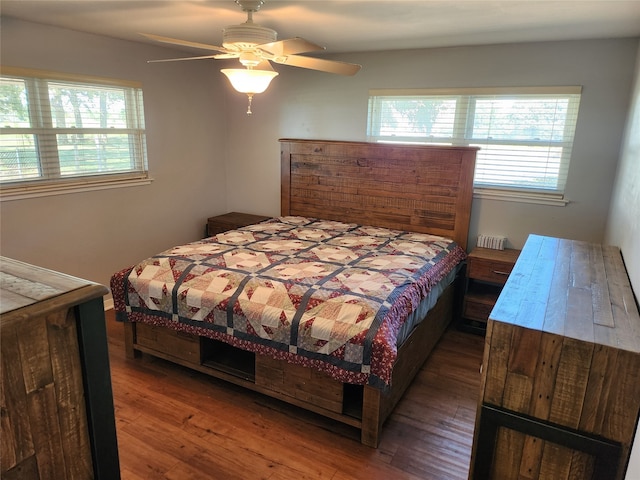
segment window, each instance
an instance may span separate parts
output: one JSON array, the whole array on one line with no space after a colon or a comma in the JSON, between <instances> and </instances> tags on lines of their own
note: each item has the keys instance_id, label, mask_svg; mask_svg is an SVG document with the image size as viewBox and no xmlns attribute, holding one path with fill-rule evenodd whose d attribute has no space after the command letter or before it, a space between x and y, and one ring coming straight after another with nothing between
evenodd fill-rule
<instances>
[{"instance_id":1,"label":"window","mask_svg":"<svg viewBox=\"0 0 640 480\"><path fill-rule=\"evenodd\" d=\"M144 121L141 86L136 83L20 69L3 68L0 78L0 179L3 194L30 194L73 189L111 186L136 180L148 181Z\"/></svg>"},{"instance_id":2,"label":"window","mask_svg":"<svg viewBox=\"0 0 640 480\"><path fill-rule=\"evenodd\" d=\"M368 131L369 138L375 141L422 143L480 147L477 157L474 184L477 189L488 189L498 192L519 192L515 195L533 198L541 193L562 197L566 182L580 99L580 87L541 87L543 88L436 90L404 91L381 90L370 92Z\"/></svg>"}]
</instances>

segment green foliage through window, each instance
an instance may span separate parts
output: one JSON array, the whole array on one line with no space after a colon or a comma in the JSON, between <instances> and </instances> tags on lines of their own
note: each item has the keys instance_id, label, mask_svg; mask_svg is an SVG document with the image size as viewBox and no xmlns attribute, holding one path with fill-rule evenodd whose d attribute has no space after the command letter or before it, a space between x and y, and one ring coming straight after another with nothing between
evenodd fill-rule
<instances>
[{"instance_id":1,"label":"green foliage through window","mask_svg":"<svg viewBox=\"0 0 640 480\"><path fill-rule=\"evenodd\" d=\"M42 75L37 72L9 69L3 69L0 79L0 180L6 187L59 182L71 182L90 177L112 178L147 176L146 145L141 87L110 81L102 82L98 79L53 78L55 74Z\"/></svg>"}]
</instances>

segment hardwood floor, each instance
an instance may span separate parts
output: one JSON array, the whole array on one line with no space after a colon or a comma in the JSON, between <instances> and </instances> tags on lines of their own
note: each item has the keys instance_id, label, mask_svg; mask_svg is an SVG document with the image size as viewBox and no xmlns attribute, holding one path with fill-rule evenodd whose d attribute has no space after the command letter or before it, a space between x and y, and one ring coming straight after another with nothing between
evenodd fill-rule
<instances>
[{"instance_id":1,"label":"hardwood floor","mask_svg":"<svg viewBox=\"0 0 640 480\"><path fill-rule=\"evenodd\" d=\"M379 449L373 449L360 444L355 430L278 401L146 355L136 360L125 360L122 327L108 311L107 327L122 480L255 479L284 480L345 480L361 479L374 480L403 479L454 480L467 478L476 406L479 390L483 338L450 328L446 333L384 426Z\"/></svg>"}]
</instances>

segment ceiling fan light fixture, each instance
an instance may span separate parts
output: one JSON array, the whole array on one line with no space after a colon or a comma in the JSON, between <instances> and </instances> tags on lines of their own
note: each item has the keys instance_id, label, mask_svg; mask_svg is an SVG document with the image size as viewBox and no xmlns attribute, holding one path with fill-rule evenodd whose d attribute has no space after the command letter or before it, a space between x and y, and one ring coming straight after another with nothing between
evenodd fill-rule
<instances>
[{"instance_id":1,"label":"ceiling fan light fixture","mask_svg":"<svg viewBox=\"0 0 640 480\"><path fill-rule=\"evenodd\" d=\"M243 68L238 69L222 69L221 71L229 80L234 89L239 92L247 94L249 99L249 104L247 114L251 115L251 105L253 94L263 93L268 87L270 83L279 73L272 70L258 70Z\"/></svg>"},{"instance_id":2,"label":"ceiling fan light fixture","mask_svg":"<svg viewBox=\"0 0 640 480\"><path fill-rule=\"evenodd\" d=\"M257 70L242 68L238 69L222 69L221 71L229 80L235 90L241 93L252 94L263 93L268 87L273 78L278 75L278 72L273 71Z\"/></svg>"}]
</instances>

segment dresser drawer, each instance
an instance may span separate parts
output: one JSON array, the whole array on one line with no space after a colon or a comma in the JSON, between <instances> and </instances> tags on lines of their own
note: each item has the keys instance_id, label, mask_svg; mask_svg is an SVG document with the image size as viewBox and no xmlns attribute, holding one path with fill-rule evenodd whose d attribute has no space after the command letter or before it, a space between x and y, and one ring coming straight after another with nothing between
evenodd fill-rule
<instances>
[{"instance_id":1,"label":"dresser drawer","mask_svg":"<svg viewBox=\"0 0 640 480\"><path fill-rule=\"evenodd\" d=\"M200 363L200 337L184 332L175 331L165 327L160 327L137 322L136 325L136 344L140 346L150 348L186 361L196 364Z\"/></svg>"},{"instance_id":2,"label":"dresser drawer","mask_svg":"<svg viewBox=\"0 0 640 480\"><path fill-rule=\"evenodd\" d=\"M468 277L478 280L504 285L513 268L514 264L510 262L493 259L476 258L470 257L468 261Z\"/></svg>"},{"instance_id":3,"label":"dresser drawer","mask_svg":"<svg viewBox=\"0 0 640 480\"><path fill-rule=\"evenodd\" d=\"M483 301L479 299L467 298L465 300L463 314L464 317L469 319L483 322L487 322L494 305L494 301Z\"/></svg>"}]
</instances>

